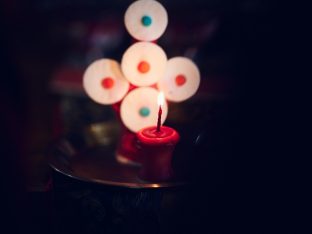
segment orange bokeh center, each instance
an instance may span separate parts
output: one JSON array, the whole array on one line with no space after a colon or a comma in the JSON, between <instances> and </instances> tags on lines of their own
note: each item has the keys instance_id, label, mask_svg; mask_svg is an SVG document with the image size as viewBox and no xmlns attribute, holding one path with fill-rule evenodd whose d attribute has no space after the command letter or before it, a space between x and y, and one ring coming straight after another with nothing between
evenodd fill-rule
<instances>
[{"instance_id":1,"label":"orange bokeh center","mask_svg":"<svg viewBox=\"0 0 312 234\"><path fill-rule=\"evenodd\" d=\"M142 73L146 73L150 70L150 66L148 62L144 61L142 61L138 64L138 68L137 66L139 72Z\"/></svg>"},{"instance_id":2,"label":"orange bokeh center","mask_svg":"<svg viewBox=\"0 0 312 234\"><path fill-rule=\"evenodd\" d=\"M184 75L180 74L181 75L176 76L175 81L177 86L183 86L184 85L186 81L186 77Z\"/></svg>"},{"instance_id":3,"label":"orange bokeh center","mask_svg":"<svg viewBox=\"0 0 312 234\"><path fill-rule=\"evenodd\" d=\"M114 85L114 80L112 78L108 77L104 78L101 82L102 87L105 89L111 89Z\"/></svg>"}]
</instances>

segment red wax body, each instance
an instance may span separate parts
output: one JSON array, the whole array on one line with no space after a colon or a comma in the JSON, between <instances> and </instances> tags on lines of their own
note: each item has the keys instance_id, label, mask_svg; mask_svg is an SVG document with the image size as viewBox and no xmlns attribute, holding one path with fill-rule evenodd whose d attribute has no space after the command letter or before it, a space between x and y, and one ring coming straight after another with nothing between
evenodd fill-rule
<instances>
[{"instance_id":1,"label":"red wax body","mask_svg":"<svg viewBox=\"0 0 312 234\"><path fill-rule=\"evenodd\" d=\"M137 146L137 142L136 133L134 133L127 129L127 128L123 123L120 117L120 106L121 102L120 102L118 103L117 103L112 106L121 125L121 134L116 151L116 158L118 162L125 164L132 165L137 165L135 166L141 165L140 159L140 155ZM134 86L131 86L130 89L131 90L135 88Z\"/></svg>"},{"instance_id":2,"label":"red wax body","mask_svg":"<svg viewBox=\"0 0 312 234\"><path fill-rule=\"evenodd\" d=\"M116 158L118 162L125 164L133 165L137 165L137 166L141 165L140 155L137 146L137 141L136 134L127 129L125 126L122 126L122 130L118 145L116 151Z\"/></svg>"},{"instance_id":3,"label":"red wax body","mask_svg":"<svg viewBox=\"0 0 312 234\"><path fill-rule=\"evenodd\" d=\"M148 127L141 130L137 133L138 143L139 150L140 150L142 166L139 173L139 177L144 180L153 181L164 181L170 179L172 176L172 169L171 164L172 158L172 154L176 144L180 138L179 134L173 129L165 126L162 126L159 133L156 127Z\"/></svg>"}]
</instances>

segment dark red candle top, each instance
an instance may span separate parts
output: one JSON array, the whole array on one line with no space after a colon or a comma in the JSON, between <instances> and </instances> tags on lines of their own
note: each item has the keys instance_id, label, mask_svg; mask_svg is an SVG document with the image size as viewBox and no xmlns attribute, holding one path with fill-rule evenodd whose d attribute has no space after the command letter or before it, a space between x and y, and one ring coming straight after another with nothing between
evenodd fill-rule
<instances>
[{"instance_id":1,"label":"dark red candle top","mask_svg":"<svg viewBox=\"0 0 312 234\"><path fill-rule=\"evenodd\" d=\"M176 131L172 128L164 126L161 127L159 132L157 131L157 127L155 126L151 126L153 127L148 127L141 130L137 133L137 136L139 140L143 143L151 145L155 145L172 144L176 144L179 140L180 137L177 131Z\"/></svg>"}]
</instances>

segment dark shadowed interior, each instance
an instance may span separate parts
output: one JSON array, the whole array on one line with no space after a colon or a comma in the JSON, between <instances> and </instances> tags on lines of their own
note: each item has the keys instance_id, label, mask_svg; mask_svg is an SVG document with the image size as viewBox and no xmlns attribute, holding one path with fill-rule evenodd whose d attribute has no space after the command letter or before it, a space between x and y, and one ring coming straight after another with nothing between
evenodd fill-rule
<instances>
[{"instance_id":1,"label":"dark shadowed interior","mask_svg":"<svg viewBox=\"0 0 312 234\"><path fill-rule=\"evenodd\" d=\"M279 11L274 1L246 0L239 1L221 0L170 0L160 1L167 10L169 18L168 28L157 42L164 50L168 57L183 56L192 59L199 68L201 75L201 82L198 92L189 100L179 103L169 103L169 114L165 124L176 129L182 137L174 152L174 164L188 180L186 185L155 189L134 189L85 181L62 174L49 165L51 154L57 154L57 148L61 139L67 140L73 149L83 153L84 147L107 146L114 150L119 132L119 123L111 106L98 105L87 96L82 87L83 72L90 63L99 58L110 58L120 61L124 52L133 42L123 23L124 12L132 1L65 0L3 0L1 4L0 48L1 76L0 96L1 116L1 194L1 219L5 233L49 233L54 234L93 233L269 233L273 224L278 229L286 226L274 218L288 209L276 201L280 201L274 192L280 184L273 185L269 175L279 143L277 139L282 124L277 117L279 98L274 87L281 75L276 67L280 66L277 45Z\"/></svg>"}]
</instances>

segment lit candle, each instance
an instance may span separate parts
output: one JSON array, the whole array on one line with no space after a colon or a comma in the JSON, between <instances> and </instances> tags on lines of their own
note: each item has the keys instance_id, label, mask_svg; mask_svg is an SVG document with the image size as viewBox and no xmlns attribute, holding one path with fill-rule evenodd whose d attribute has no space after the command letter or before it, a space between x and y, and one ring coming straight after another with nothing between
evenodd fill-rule
<instances>
[{"instance_id":1,"label":"lit candle","mask_svg":"<svg viewBox=\"0 0 312 234\"><path fill-rule=\"evenodd\" d=\"M153 126L141 129L137 134L138 142L138 147L140 151L140 157L142 161L142 165L141 169L139 173L139 177L144 180L151 181L164 181L170 179L173 175L173 171L171 166L172 156L175 146L179 140L180 137L177 131L172 128L165 126L161 126L162 105L164 104L164 96L162 92L158 96L158 103L159 107L158 116L157 126Z\"/></svg>"},{"instance_id":2,"label":"lit candle","mask_svg":"<svg viewBox=\"0 0 312 234\"><path fill-rule=\"evenodd\" d=\"M137 151L136 145L137 141L136 137L136 133L143 128L154 125L156 131L156 123L159 110L159 106L157 104L159 93L157 89L150 87L140 87L134 89L128 93L117 109L117 115L120 119L123 127L122 129L121 136L116 152L117 152L117 161L128 164L140 164L141 162L140 157ZM168 109L167 103L163 99L161 107L161 115L160 124L162 124L167 117Z\"/></svg>"}]
</instances>

